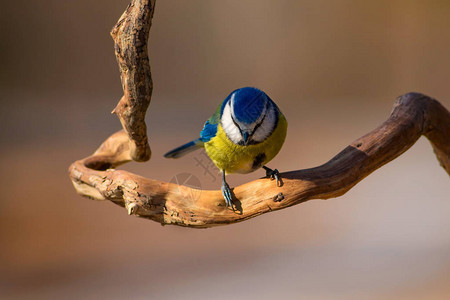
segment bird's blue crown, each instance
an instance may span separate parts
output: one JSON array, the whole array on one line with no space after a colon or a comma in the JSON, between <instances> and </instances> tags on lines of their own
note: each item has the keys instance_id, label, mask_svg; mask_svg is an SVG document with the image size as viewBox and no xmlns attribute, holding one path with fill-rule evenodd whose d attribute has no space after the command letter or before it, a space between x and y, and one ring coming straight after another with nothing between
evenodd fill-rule
<instances>
[{"instance_id":1,"label":"bird's blue crown","mask_svg":"<svg viewBox=\"0 0 450 300\"><path fill-rule=\"evenodd\" d=\"M245 87L236 90L231 93L224 102L224 106L228 101L231 101L231 105L233 109L233 115L235 120L243 123L250 124L254 122L259 118L267 104L270 99L266 93L256 88L250 87Z\"/></svg>"}]
</instances>

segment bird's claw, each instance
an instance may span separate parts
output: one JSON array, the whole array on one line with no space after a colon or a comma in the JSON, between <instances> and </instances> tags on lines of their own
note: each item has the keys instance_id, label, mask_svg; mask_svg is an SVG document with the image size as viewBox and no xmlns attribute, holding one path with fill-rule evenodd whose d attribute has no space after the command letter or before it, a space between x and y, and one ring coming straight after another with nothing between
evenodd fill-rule
<instances>
[{"instance_id":1,"label":"bird's claw","mask_svg":"<svg viewBox=\"0 0 450 300\"><path fill-rule=\"evenodd\" d=\"M222 193L224 197L226 205L226 207L231 207L234 212L234 208L232 200L232 194L231 190L229 186L226 182L224 182L221 187Z\"/></svg>"},{"instance_id":2,"label":"bird's claw","mask_svg":"<svg viewBox=\"0 0 450 300\"><path fill-rule=\"evenodd\" d=\"M267 167L264 167L264 168L266 171L266 177L271 178L269 179L274 180L275 178L277 186L280 187L280 181L281 177L279 171L276 169L273 170Z\"/></svg>"}]
</instances>

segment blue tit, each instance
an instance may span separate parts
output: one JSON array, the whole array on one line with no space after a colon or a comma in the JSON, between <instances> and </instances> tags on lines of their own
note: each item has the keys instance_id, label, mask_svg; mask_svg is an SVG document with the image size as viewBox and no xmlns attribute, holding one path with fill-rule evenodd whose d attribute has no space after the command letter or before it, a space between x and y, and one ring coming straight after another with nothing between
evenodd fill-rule
<instances>
[{"instance_id":1,"label":"blue tit","mask_svg":"<svg viewBox=\"0 0 450 300\"><path fill-rule=\"evenodd\" d=\"M233 91L219 106L216 111L206 122L200 134L200 138L196 139L165 154L165 158L178 158L186 154L203 147L211 160L222 171L223 177L221 190L227 206L234 210L231 190L225 179L225 174L238 173L244 174L252 172L262 167L266 170L266 176L276 180L279 186L279 172L264 166L278 154L284 142L287 131L287 120L276 105L265 92L253 87L245 87Z\"/></svg>"}]
</instances>

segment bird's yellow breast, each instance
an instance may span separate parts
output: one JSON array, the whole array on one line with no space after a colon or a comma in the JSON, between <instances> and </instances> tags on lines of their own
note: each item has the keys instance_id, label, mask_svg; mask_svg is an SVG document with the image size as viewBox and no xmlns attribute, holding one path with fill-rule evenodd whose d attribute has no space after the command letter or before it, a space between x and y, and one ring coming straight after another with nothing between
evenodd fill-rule
<instances>
[{"instance_id":1,"label":"bird's yellow breast","mask_svg":"<svg viewBox=\"0 0 450 300\"><path fill-rule=\"evenodd\" d=\"M216 136L204 144L205 150L214 163L220 170L224 170L228 173L248 173L252 172L266 164L276 156L280 150L285 140L287 129L287 122L284 116L280 113L277 126L272 134L262 142L254 145L241 146L234 143L228 138L220 123L218 124Z\"/></svg>"}]
</instances>

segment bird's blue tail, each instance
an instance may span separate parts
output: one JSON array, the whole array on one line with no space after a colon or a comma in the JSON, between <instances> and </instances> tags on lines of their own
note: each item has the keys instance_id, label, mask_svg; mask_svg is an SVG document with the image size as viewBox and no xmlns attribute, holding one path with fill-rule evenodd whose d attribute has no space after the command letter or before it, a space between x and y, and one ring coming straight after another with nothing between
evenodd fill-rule
<instances>
[{"instance_id":1,"label":"bird's blue tail","mask_svg":"<svg viewBox=\"0 0 450 300\"><path fill-rule=\"evenodd\" d=\"M203 147L203 143L199 138L188 143L174 149L168 152L163 156L166 158L178 158L183 156L191 152Z\"/></svg>"}]
</instances>

